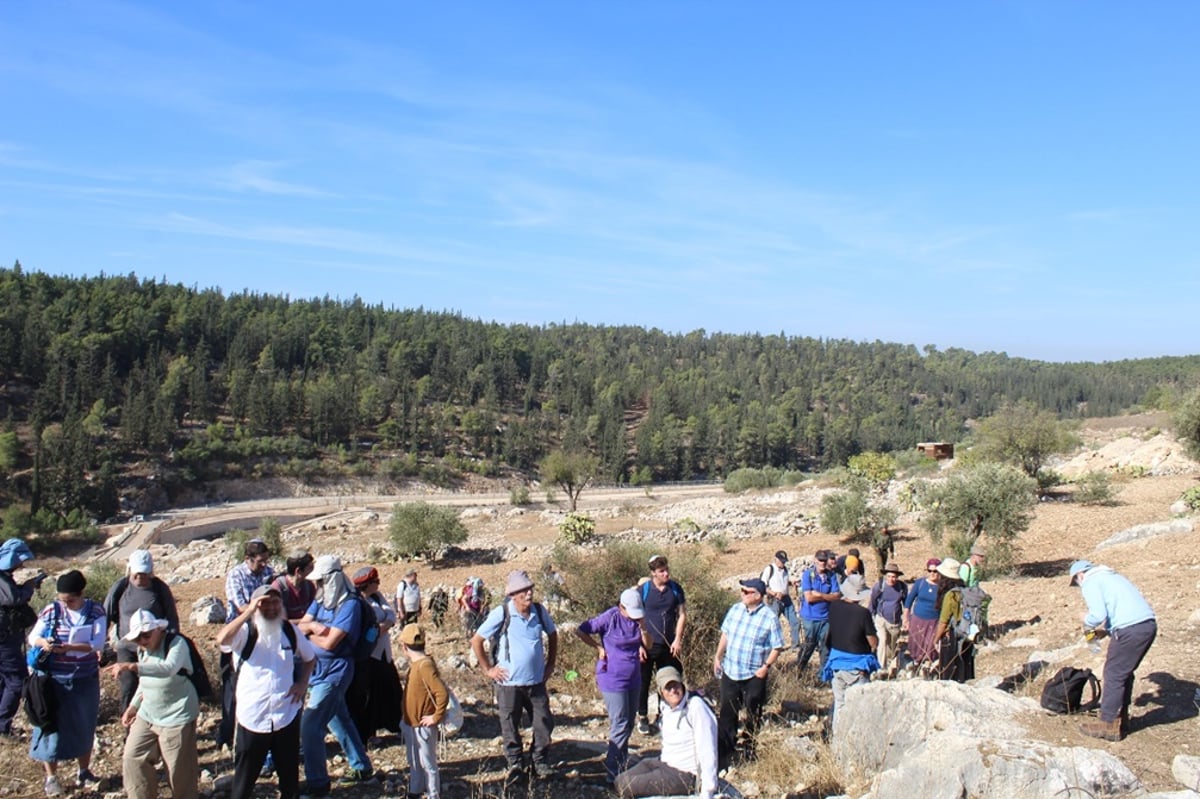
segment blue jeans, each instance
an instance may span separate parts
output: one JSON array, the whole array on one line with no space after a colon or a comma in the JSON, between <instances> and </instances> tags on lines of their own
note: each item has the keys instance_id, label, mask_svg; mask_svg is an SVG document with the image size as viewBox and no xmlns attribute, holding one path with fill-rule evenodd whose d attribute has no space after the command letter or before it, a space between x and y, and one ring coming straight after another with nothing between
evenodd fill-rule
<instances>
[{"instance_id":1,"label":"blue jeans","mask_svg":"<svg viewBox=\"0 0 1200 799\"><path fill-rule=\"evenodd\" d=\"M799 649L800 645L800 624L794 603L790 601L778 603L775 606L779 616L784 618L788 622L793 648Z\"/></svg>"},{"instance_id":2,"label":"blue jeans","mask_svg":"<svg viewBox=\"0 0 1200 799\"><path fill-rule=\"evenodd\" d=\"M326 757L325 738L326 729L332 732L342 749L350 767L358 772L369 773L372 769L362 741L351 719L345 700L345 695L353 675L353 665L339 681L311 684L301 723L301 746L305 753L304 767L308 790L322 790L330 786Z\"/></svg>"},{"instance_id":3,"label":"blue jeans","mask_svg":"<svg viewBox=\"0 0 1200 799\"><path fill-rule=\"evenodd\" d=\"M628 745L632 732L640 690L640 686L623 691L603 691L602 695L607 708L610 724L607 753L605 761L606 779L610 783L615 781L617 775L627 768L628 752Z\"/></svg>"},{"instance_id":4,"label":"blue jeans","mask_svg":"<svg viewBox=\"0 0 1200 799\"><path fill-rule=\"evenodd\" d=\"M804 670L814 652L819 649L820 655L820 670L823 670L829 654L828 631L828 619L812 620L803 618L802 623L805 636L805 643L799 659L799 667Z\"/></svg>"}]
</instances>

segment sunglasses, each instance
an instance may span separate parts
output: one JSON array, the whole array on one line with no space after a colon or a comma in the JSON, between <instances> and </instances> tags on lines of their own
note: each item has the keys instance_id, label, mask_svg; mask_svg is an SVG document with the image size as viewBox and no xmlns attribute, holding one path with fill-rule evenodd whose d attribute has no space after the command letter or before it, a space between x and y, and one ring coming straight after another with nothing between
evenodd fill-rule
<instances>
[{"instance_id":1,"label":"sunglasses","mask_svg":"<svg viewBox=\"0 0 1200 799\"><path fill-rule=\"evenodd\" d=\"M681 684L677 682L672 682L660 689L664 692L682 692L683 688Z\"/></svg>"}]
</instances>

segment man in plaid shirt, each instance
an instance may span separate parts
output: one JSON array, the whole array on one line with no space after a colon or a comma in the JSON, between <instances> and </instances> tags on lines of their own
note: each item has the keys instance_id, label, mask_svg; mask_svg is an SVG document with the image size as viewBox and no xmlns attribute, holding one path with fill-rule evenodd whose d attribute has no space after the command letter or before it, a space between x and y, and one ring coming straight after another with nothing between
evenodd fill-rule
<instances>
[{"instance_id":1,"label":"man in plaid shirt","mask_svg":"<svg viewBox=\"0 0 1200 799\"><path fill-rule=\"evenodd\" d=\"M738 716L743 704L747 711L747 732L749 736L746 752L748 758L754 757L754 738L758 731L767 694L767 677L769 669L777 660L784 646L778 615L763 603L767 587L760 578L741 580L741 602L730 607L721 627L721 636L714 659L714 674L720 678L721 703L718 734L718 762L721 769L728 766L736 749L738 732Z\"/></svg>"},{"instance_id":2,"label":"man in plaid shirt","mask_svg":"<svg viewBox=\"0 0 1200 799\"><path fill-rule=\"evenodd\" d=\"M269 563L271 555L270 549L261 539L253 538L246 542L244 549L244 561L231 569L226 579L227 623L236 619L249 604L254 590L263 585L268 585L274 580L275 574ZM220 659L222 686L222 717L217 734L217 746L229 745L232 749L234 743L235 717L234 674L232 654L222 653Z\"/></svg>"}]
</instances>

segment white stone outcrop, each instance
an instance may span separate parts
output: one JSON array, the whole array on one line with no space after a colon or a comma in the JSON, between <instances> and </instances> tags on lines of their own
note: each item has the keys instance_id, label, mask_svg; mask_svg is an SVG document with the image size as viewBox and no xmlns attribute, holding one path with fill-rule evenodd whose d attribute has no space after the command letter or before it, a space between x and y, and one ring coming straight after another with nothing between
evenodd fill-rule
<instances>
[{"instance_id":1,"label":"white stone outcrop","mask_svg":"<svg viewBox=\"0 0 1200 799\"><path fill-rule=\"evenodd\" d=\"M1111 796L1145 792L1135 775L1110 753L1082 746L1066 748L1031 739L1020 720L1023 715L1044 713L1033 699L1015 697L991 688L932 681L875 682L851 689L834 723L832 751L842 767L872 778L869 797L919 796L928 799L958 799L966 795L978 799L1048 799L1069 796Z\"/></svg>"}]
</instances>

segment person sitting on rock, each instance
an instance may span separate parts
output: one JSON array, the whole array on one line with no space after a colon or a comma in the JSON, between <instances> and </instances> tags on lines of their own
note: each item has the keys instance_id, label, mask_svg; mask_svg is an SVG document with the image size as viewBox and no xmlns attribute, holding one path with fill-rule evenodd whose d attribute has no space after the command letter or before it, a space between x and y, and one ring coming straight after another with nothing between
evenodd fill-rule
<instances>
[{"instance_id":1,"label":"person sitting on rock","mask_svg":"<svg viewBox=\"0 0 1200 799\"><path fill-rule=\"evenodd\" d=\"M658 670L655 679L662 705L660 713L661 749L660 758L647 758L617 776L615 787L620 798L662 796L696 796L700 799L712 799L718 790L717 769L717 720L704 698L687 691L678 669L668 666Z\"/></svg>"}]
</instances>

